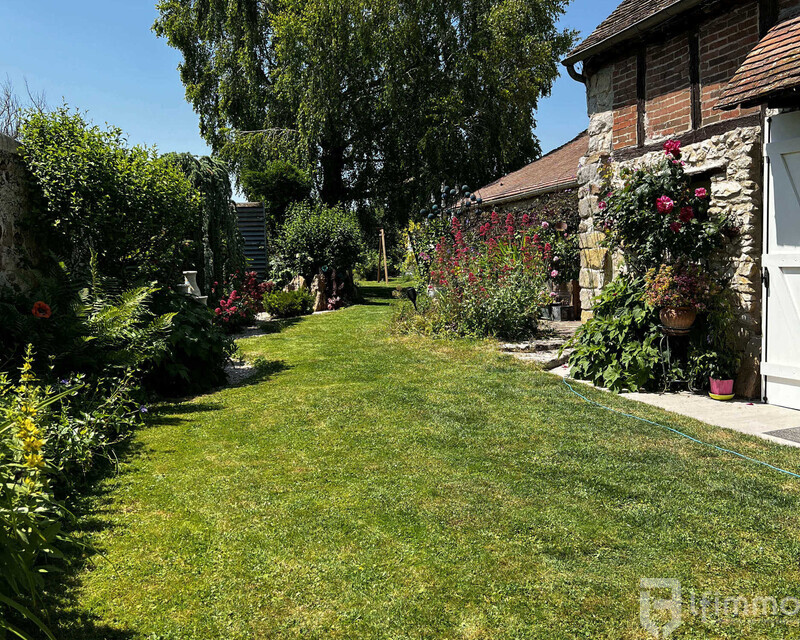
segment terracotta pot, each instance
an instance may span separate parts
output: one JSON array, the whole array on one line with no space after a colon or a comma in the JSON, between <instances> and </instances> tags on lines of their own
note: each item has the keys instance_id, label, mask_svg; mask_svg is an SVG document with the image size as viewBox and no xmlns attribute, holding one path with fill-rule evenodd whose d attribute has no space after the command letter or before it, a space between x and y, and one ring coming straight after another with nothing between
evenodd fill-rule
<instances>
[{"instance_id":1,"label":"terracotta pot","mask_svg":"<svg viewBox=\"0 0 800 640\"><path fill-rule=\"evenodd\" d=\"M734 380L730 379L724 380L718 380L710 377L710 392L715 395L720 396L728 396L733 394Z\"/></svg>"},{"instance_id":2,"label":"terracotta pot","mask_svg":"<svg viewBox=\"0 0 800 640\"><path fill-rule=\"evenodd\" d=\"M668 330L677 334L687 333L696 320L697 312L696 308L692 307L665 307L660 310L660 319L663 326Z\"/></svg>"}]
</instances>

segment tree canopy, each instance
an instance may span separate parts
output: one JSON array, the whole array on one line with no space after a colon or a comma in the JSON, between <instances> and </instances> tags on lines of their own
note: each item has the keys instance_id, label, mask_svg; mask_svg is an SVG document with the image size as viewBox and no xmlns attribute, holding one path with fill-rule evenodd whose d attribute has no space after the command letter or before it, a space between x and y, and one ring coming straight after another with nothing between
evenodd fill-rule
<instances>
[{"instance_id":1,"label":"tree canopy","mask_svg":"<svg viewBox=\"0 0 800 640\"><path fill-rule=\"evenodd\" d=\"M403 218L445 179L476 186L535 159L541 150L533 131L538 100L549 92L558 73L558 61L572 43L573 33L555 27L570 0L159 0L155 31L183 54L180 72L188 98L200 116L200 131L215 150L229 156L238 148L253 149L253 137L259 138L262 150L284 146L303 156L314 171L320 196L328 205L341 202L385 207L393 218Z\"/></svg>"}]
</instances>

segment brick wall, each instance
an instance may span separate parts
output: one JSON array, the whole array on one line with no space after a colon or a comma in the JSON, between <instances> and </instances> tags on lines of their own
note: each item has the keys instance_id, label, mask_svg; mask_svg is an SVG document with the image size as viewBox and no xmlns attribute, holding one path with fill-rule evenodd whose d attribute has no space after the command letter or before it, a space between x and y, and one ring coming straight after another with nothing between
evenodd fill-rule
<instances>
[{"instance_id":1,"label":"brick wall","mask_svg":"<svg viewBox=\"0 0 800 640\"><path fill-rule=\"evenodd\" d=\"M647 141L659 140L689 131L691 127L691 94L689 42L685 35L680 35L665 42L648 48L646 55L647 64L646 103L646 127Z\"/></svg>"},{"instance_id":2,"label":"brick wall","mask_svg":"<svg viewBox=\"0 0 800 640\"><path fill-rule=\"evenodd\" d=\"M757 113L760 109L756 108L722 111L713 109L720 95L730 79L759 40L759 27L758 6L755 2L737 7L723 15L715 18L703 25L700 32L700 71L702 124L707 125L753 113Z\"/></svg>"},{"instance_id":3,"label":"brick wall","mask_svg":"<svg viewBox=\"0 0 800 640\"><path fill-rule=\"evenodd\" d=\"M637 56L632 56L616 63L613 72L614 106L613 140L614 148L623 148L637 145Z\"/></svg>"},{"instance_id":4,"label":"brick wall","mask_svg":"<svg viewBox=\"0 0 800 640\"><path fill-rule=\"evenodd\" d=\"M692 100L689 33L685 32L648 46L646 52L645 141L637 141L637 55L629 55L612 63L613 107L613 148L617 150L635 146L639 143L649 144L690 131L692 127ZM722 91L759 39L759 15L758 2L754 1L737 5L703 23L699 28L700 126L706 126L759 112L758 108L719 111L714 108ZM781 8L792 7L800 8L800 0L781 0Z\"/></svg>"}]
</instances>

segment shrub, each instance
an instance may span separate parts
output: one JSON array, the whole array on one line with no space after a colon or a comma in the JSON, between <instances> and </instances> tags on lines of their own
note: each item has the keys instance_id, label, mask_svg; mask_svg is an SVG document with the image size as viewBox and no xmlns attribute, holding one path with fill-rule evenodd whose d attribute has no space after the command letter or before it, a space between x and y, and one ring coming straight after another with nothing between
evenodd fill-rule
<instances>
[{"instance_id":1,"label":"shrub","mask_svg":"<svg viewBox=\"0 0 800 640\"><path fill-rule=\"evenodd\" d=\"M344 278L352 280L352 271L358 260L363 244L362 232L355 214L340 207L329 207L322 204L299 203L290 207L286 222L282 226L276 242L276 253L273 269L279 272L286 270L292 275L302 275L309 281L320 271L328 273L334 271Z\"/></svg>"},{"instance_id":2,"label":"shrub","mask_svg":"<svg viewBox=\"0 0 800 640\"><path fill-rule=\"evenodd\" d=\"M259 282L256 271L245 272L237 271L228 276L221 286L219 282L215 282L211 292L211 300L216 301L215 314L215 321L227 331L233 333L250 324L254 321L257 314L264 311L263 299L265 294L274 290L275 286L274 282Z\"/></svg>"},{"instance_id":3,"label":"shrub","mask_svg":"<svg viewBox=\"0 0 800 640\"><path fill-rule=\"evenodd\" d=\"M190 296L174 292L162 292L156 300L157 308L171 309L175 314L172 320L170 334L166 341L167 347L157 359L146 381L148 387L161 394L173 396L204 392L226 383L225 366L235 350L235 344L222 327L216 325L214 312Z\"/></svg>"},{"instance_id":4,"label":"shrub","mask_svg":"<svg viewBox=\"0 0 800 640\"><path fill-rule=\"evenodd\" d=\"M44 247L53 249L67 264L73 274L86 273L92 253L96 256L101 274L115 277L125 284L156 280L166 285L176 282L192 251L193 224L200 218L198 193L170 160L158 157L156 150L140 147L129 148L121 131L114 128L103 130L88 123L80 113L73 113L63 107L51 113L36 112L29 115L21 130L22 155L33 179L35 197L29 222Z\"/></svg>"},{"instance_id":5,"label":"shrub","mask_svg":"<svg viewBox=\"0 0 800 640\"><path fill-rule=\"evenodd\" d=\"M572 377L586 379L598 385L616 391L627 389L634 391L656 388L661 377L661 366L662 356L659 348L662 337L656 311L643 298L644 281L640 278L621 275L606 287L595 301L592 318L579 328L575 336L567 346L575 348L569 359Z\"/></svg>"},{"instance_id":6,"label":"shrub","mask_svg":"<svg viewBox=\"0 0 800 640\"><path fill-rule=\"evenodd\" d=\"M295 317L312 313L313 307L313 298L307 291L302 289L294 291L276 291L266 294L264 298L264 306L266 311L273 317L284 318Z\"/></svg>"},{"instance_id":7,"label":"shrub","mask_svg":"<svg viewBox=\"0 0 800 640\"><path fill-rule=\"evenodd\" d=\"M494 213L489 222L481 226L472 243L468 243L458 218L453 218L449 232L441 236L434 250L430 270L430 285L435 292L434 308L447 332L459 335L482 337L493 336L510 339L530 336L535 331L541 307L548 302L543 257L551 251L532 231L529 224L516 225L514 217L510 214L502 224L498 215Z\"/></svg>"}]
</instances>

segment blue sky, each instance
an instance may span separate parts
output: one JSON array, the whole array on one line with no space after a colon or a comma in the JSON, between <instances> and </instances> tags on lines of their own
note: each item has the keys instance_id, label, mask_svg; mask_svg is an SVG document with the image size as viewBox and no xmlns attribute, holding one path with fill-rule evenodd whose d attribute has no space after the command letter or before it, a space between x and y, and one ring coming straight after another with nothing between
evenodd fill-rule
<instances>
[{"instance_id":1,"label":"blue sky","mask_svg":"<svg viewBox=\"0 0 800 640\"><path fill-rule=\"evenodd\" d=\"M60 104L63 98L72 106L88 111L90 118L98 123L108 122L122 128L128 135L131 143L156 144L161 151L188 151L198 154L207 153L208 149L198 132L198 119L184 98L184 91L176 69L181 57L152 33L150 28L156 16L155 0L78 0L74 2L59 0L30 0L10 3L4 14L3 36L0 40L0 80L8 76L19 90L23 90L25 78L34 91L44 91L51 106ZM555 86L552 96L542 101L539 111L537 132L545 152L569 140L587 126L584 88L564 73ZM562 24L587 34L615 8L619 0L573 0Z\"/></svg>"}]
</instances>

